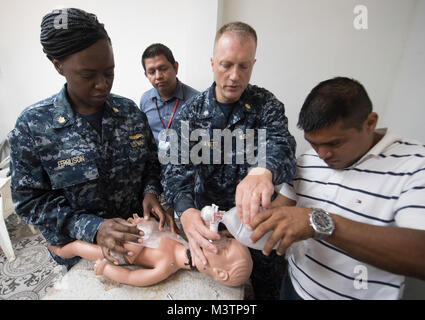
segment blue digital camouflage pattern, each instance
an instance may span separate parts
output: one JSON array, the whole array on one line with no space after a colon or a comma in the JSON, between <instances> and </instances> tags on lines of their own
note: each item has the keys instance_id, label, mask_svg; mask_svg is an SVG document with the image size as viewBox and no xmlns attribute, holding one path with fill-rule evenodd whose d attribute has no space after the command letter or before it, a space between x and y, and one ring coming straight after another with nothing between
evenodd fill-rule
<instances>
[{"instance_id":1,"label":"blue digital camouflage pattern","mask_svg":"<svg viewBox=\"0 0 425 320\"><path fill-rule=\"evenodd\" d=\"M274 95L265 89L252 85L248 86L235 106L230 116L227 120L217 103L214 95L215 82L211 87L186 102L175 117L172 127L177 133L180 142L182 138L182 121L187 121L191 132L196 129L206 129L211 137L213 137L213 129L222 129L226 128L232 131L239 128L244 134L249 129L266 129L266 168L272 172L274 186L291 180L296 171L295 152L296 144L295 140L288 130L288 122L285 115L284 106ZM173 205L178 217L188 208L195 208L200 209L206 205L217 204L221 210L227 210L235 206L235 198L236 186L247 174L249 169L256 166L248 163L237 164L235 142L238 137L233 137L232 160L231 164L212 164L203 164L194 165L191 160L186 164L176 164L170 163L162 167L162 184L167 202ZM255 137L255 152L257 152L258 144L256 132ZM189 141L190 149L199 141ZM221 159L224 159L224 148L221 146ZM179 148L179 160L181 157L181 148Z\"/></svg>"},{"instance_id":2,"label":"blue digital camouflage pattern","mask_svg":"<svg viewBox=\"0 0 425 320\"><path fill-rule=\"evenodd\" d=\"M102 138L86 120L72 109L67 99L65 86L58 94L26 108L19 117L14 128L8 136L11 147L12 196L16 212L25 222L37 226L49 244L60 245L78 239L88 242L94 242L99 225L106 219L117 217L128 218L134 213L142 214L142 202L144 194L148 192L159 194L162 190L159 179L160 171L156 145L145 115L131 100L112 94L107 97L102 124Z\"/></svg>"}]
</instances>

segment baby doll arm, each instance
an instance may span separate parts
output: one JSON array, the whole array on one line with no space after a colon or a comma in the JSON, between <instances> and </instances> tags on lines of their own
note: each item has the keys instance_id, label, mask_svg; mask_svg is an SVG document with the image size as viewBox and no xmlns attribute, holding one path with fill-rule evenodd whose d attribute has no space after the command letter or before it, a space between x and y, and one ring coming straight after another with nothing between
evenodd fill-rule
<instances>
[{"instance_id":1,"label":"baby doll arm","mask_svg":"<svg viewBox=\"0 0 425 320\"><path fill-rule=\"evenodd\" d=\"M90 243L79 240L74 241L62 246L55 246L47 245L48 249L55 254L64 258L71 258L77 256L79 256L83 258L91 261L95 261L99 259L103 259L103 254L100 246Z\"/></svg>"},{"instance_id":2,"label":"baby doll arm","mask_svg":"<svg viewBox=\"0 0 425 320\"><path fill-rule=\"evenodd\" d=\"M162 264L152 269L140 269L132 270L125 267L113 265L102 259L103 260L97 260L94 268L96 275L103 275L111 279L120 283L136 286L149 286L157 283L167 278L172 274L178 270L176 267L172 267L168 265Z\"/></svg>"}]
</instances>

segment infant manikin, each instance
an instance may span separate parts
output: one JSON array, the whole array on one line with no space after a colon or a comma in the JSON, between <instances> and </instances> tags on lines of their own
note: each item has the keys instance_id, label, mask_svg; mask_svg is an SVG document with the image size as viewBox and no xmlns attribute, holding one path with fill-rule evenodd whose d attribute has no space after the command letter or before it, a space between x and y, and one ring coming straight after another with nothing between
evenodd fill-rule
<instances>
[{"instance_id":1,"label":"infant manikin","mask_svg":"<svg viewBox=\"0 0 425 320\"><path fill-rule=\"evenodd\" d=\"M67 258L78 256L88 260L96 262L94 267L96 275L102 275L121 283L137 286L149 286L157 283L167 278L180 269L192 269L192 263L187 241L168 230L159 231L158 222L153 219L146 220L135 215L127 221L134 223L144 232L143 243L125 242L124 247L134 253L132 256L125 256L119 259L121 264L129 264L146 267L133 270L124 266L110 264L103 256L102 249L98 245L78 240L74 241L62 246L48 246L49 250L62 257ZM223 237L217 254L205 250L204 253L208 260L208 264L204 265L196 263L196 267L199 271L212 277L216 281L227 286L239 286L248 280L252 270L252 260L248 249L235 239Z\"/></svg>"}]
</instances>

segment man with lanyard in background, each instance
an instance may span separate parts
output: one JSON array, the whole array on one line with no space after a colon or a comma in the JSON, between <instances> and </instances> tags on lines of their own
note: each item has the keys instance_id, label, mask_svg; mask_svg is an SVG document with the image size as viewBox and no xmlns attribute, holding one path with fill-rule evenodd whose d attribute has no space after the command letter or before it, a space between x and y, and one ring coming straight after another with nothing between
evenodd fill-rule
<instances>
[{"instance_id":1,"label":"man with lanyard in background","mask_svg":"<svg viewBox=\"0 0 425 320\"><path fill-rule=\"evenodd\" d=\"M142 96L140 102L140 108L146 115L158 147L166 150L169 144L165 141L158 141L159 131L170 128L173 118L176 112L186 101L199 92L191 87L182 83L177 77L179 63L175 60L171 51L168 47L159 43L148 46L142 55L142 63L145 73L153 88L145 92Z\"/></svg>"},{"instance_id":2,"label":"man with lanyard in background","mask_svg":"<svg viewBox=\"0 0 425 320\"><path fill-rule=\"evenodd\" d=\"M177 77L179 64L175 59L170 49L166 46L159 43L155 43L146 48L142 55L141 61L146 75L153 87L142 95L140 102L140 108L146 115L154 137L159 149L166 150L169 148L169 142L165 140L159 141L159 133L163 130L169 129L173 120L175 113L185 102L198 93L198 91L189 86L182 83ZM162 193L159 198L161 204L168 213L172 216L174 211L171 205L166 203Z\"/></svg>"}]
</instances>

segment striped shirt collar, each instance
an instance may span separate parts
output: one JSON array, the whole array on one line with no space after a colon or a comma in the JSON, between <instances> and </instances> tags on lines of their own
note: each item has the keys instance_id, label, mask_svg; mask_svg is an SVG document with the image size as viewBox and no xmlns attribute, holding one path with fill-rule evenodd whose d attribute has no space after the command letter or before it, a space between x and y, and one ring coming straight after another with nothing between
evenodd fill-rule
<instances>
[{"instance_id":1,"label":"striped shirt collar","mask_svg":"<svg viewBox=\"0 0 425 320\"><path fill-rule=\"evenodd\" d=\"M352 165L347 168L355 167L367 160L373 157L379 157L379 155L383 153L387 148L395 142L401 138L394 133L388 128L380 128L375 130L375 132L383 136L377 144L375 145L365 154L356 162Z\"/></svg>"}]
</instances>

